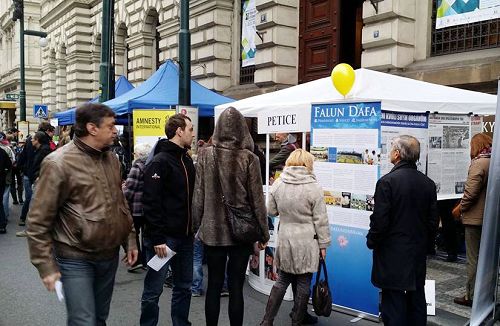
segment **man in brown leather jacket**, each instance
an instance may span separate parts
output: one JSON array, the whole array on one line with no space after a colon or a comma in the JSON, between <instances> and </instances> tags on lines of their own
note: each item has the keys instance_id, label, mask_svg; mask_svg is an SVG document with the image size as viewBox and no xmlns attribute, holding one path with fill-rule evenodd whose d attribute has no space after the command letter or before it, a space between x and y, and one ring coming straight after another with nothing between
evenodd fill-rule
<instances>
[{"instance_id":1,"label":"man in brown leather jacket","mask_svg":"<svg viewBox=\"0 0 500 326\"><path fill-rule=\"evenodd\" d=\"M126 247L128 264L133 264L137 258L137 252L131 216L121 189L121 183L119 163L116 157L109 149L116 135L114 112L104 105L88 103L78 108L76 112L75 137L72 142L47 156L42 163L40 175L36 185L37 189L29 213L27 223L28 241L31 261L38 270L43 283L49 291L54 291L57 280L62 281L67 311L68 325L104 325L108 316L116 270L118 265L120 244Z\"/></svg>"}]
</instances>

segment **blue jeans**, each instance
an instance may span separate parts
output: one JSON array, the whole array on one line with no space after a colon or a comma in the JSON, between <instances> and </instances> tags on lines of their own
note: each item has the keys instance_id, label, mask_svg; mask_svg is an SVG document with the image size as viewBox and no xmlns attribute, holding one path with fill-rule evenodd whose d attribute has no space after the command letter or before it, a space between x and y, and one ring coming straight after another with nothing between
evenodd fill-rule
<instances>
[{"instance_id":1,"label":"blue jeans","mask_svg":"<svg viewBox=\"0 0 500 326\"><path fill-rule=\"evenodd\" d=\"M25 191L25 200L22 209L20 220L25 221L29 210L29 207L33 192L32 191L32 184L27 176L23 176L23 184Z\"/></svg>"},{"instance_id":2,"label":"blue jeans","mask_svg":"<svg viewBox=\"0 0 500 326\"><path fill-rule=\"evenodd\" d=\"M118 255L110 260L98 261L93 261L62 258L58 257L57 260L62 277L62 281L67 311L67 325L70 326L105 326L109 312L115 277L119 259Z\"/></svg>"},{"instance_id":3,"label":"blue jeans","mask_svg":"<svg viewBox=\"0 0 500 326\"><path fill-rule=\"evenodd\" d=\"M8 222L9 217L9 213L10 207L9 208L10 190L11 185L6 185L5 188L3 195L3 205L5 214L5 218Z\"/></svg>"},{"instance_id":4,"label":"blue jeans","mask_svg":"<svg viewBox=\"0 0 500 326\"><path fill-rule=\"evenodd\" d=\"M192 289L190 290L194 293L198 293L201 294L203 291L203 266L204 246L200 239L195 238L194 243L193 276Z\"/></svg>"},{"instance_id":5,"label":"blue jeans","mask_svg":"<svg viewBox=\"0 0 500 326\"><path fill-rule=\"evenodd\" d=\"M159 314L159 308L158 304L159 298L163 291L163 287L166 277L169 263L171 266L173 277L173 285L171 307L172 326L187 326L192 324L189 321L189 314L191 299L191 287L193 279L193 240L191 237L185 238L172 238L168 237L166 240L166 245L177 253L172 259L157 272L149 267L145 277L144 284L144 288L141 300L141 309L140 326L153 326L158 324ZM143 237L143 243L147 261L149 261L155 254L154 247L150 239Z\"/></svg>"}]
</instances>

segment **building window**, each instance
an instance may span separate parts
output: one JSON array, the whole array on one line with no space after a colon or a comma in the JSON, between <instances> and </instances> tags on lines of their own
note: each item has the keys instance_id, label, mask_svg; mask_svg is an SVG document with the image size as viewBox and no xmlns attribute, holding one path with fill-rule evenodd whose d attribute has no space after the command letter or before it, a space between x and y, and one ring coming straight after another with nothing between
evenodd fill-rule
<instances>
[{"instance_id":1,"label":"building window","mask_svg":"<svg viewBox=\"0 0 500 326\"><path fill-rule=\"evenodd\" d=\"M494 19L463 25L453 26L440 29L436 29L436 13L437 1L433 0L432 21L432 25L431 56L436 56L448 54L466 52L468 51L500 47L500 19Z\"/></svg>"}]
</instances>

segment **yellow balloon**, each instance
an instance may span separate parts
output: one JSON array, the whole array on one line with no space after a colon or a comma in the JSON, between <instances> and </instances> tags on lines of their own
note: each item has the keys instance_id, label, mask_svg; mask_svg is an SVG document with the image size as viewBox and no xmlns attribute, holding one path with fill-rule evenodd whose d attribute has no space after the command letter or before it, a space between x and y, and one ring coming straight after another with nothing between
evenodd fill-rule
<instances>
[{"instance_id":1,"label":"yellow balloon","mask_svg":"<svg viewBox=\"0 0 500 326\"><path fill-rule=\"evenodd\" d=\"M331 76L332 81L334 86L340 94L342 94L344 97L349 93L352 88L354 84L355 78L355 74L354 70L350 65L345 63L341 63L336 65L332 71Z\"/></svg>"}]
</instances>

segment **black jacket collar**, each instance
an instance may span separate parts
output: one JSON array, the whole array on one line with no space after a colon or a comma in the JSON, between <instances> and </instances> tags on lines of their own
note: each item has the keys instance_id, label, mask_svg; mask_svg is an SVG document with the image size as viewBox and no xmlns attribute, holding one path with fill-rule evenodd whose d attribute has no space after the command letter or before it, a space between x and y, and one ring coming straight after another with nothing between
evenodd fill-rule
<instances>
[{"instance_id":1,"label":"black jacket collar","mask_svg":"<svg viewBox=\"0 0 500 326\"><path fill-rule=\"evenodd\" d=\"M157 145L157 150L156 148L155 154L159 153L160 152L167 152L172 154L183 155L187 153L187 149L183 148L182 148L176 144L170 141L171 140L160 140Z\"/></svg>"},{"instance_id":2,"label":"black jacket collar","mask_svg":"<svg viewBox=\"0 0 500 326\"><path fill-rule=\"evenodd\" d=\"M407 161L400 161L394 166L390 172L392 172L399 169L406 168L417 169L417 167L415 163Z\"/></svg>"}]
</instances>

